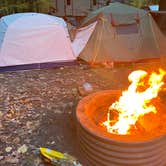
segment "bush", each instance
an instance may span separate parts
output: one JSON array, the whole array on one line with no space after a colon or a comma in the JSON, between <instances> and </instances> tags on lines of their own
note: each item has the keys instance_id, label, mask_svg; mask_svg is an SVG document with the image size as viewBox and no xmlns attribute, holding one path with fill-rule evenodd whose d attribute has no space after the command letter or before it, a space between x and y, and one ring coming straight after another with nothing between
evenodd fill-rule
<instances>
[{"instance_id":1,"label":"bush","mask_svg":"<svg viewBox=\"0 0 166 166\"><path fill-rule=\"evenodd\" d=\"M51 0L0 0L0 16L2 16L14 13L27 12L34 12L49 13L49 10L52 5L53 5Z\"/></svg>"}]
</instances>

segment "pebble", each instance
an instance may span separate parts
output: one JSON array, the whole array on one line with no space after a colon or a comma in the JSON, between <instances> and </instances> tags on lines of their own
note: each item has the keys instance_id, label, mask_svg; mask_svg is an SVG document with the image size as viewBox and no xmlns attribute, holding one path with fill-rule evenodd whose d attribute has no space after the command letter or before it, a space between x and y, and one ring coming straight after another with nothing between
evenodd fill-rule
<instances>
[{"instance_id":1,"label":"pebble","mask_svg":"<svg viewBox=\"0 0 166 166\"><path fill-rule=\"evenodd\" d=\"M85 83L81 86L78 87L78 91L81 96L85 96L89 94L94 92L94 90L91 84L87 82Z\"/></svg>"},{"instance_id":2,"label":"pebble","mask_svg":"<svg viewBox=\"0 0 166 166\"><path fill-rule=\"evenodd\" d=\"M87 82L83 84L83 87L85 91L92 91L93 89L92 85L89 83Z\"/></svg>"}]
</instances>

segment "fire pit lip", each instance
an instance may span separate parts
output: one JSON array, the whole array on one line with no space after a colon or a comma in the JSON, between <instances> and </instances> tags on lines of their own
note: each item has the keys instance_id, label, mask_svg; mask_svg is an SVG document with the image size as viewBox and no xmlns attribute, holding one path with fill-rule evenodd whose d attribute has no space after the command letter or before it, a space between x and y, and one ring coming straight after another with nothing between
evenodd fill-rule
<instances>
[{"instance_id":1,"label":"fire pit lip","mask_svg":"<svg viewBox=\"0 0 166 166\"><path fill-rule=\"evenodd\" d=\"M87 130L90 134L95 135L100 138L105 140L106 141L115 141L119 143L131 144L138 144L142 143L142 144L146 143L151 143L155 140L156 141L166 138L166 136L164 133L160 135L154 136L144 135L144 136L126 135L120 135L108 133L106 131L99 129L95 123L85 114L85 108L87 105L93 98L105 95L112 94L120 94L121 92L121 90L103 90L95 93L93 93L81 99L78 104L76 111L76 116L77 120L82 127L83 129Z\"/></svg>"}]
</instances>

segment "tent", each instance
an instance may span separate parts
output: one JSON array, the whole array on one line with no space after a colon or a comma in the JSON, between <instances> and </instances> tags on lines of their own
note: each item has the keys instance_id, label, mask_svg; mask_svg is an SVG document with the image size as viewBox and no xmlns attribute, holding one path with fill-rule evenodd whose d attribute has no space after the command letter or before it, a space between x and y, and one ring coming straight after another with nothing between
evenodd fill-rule
<instances>
[{"instance_id":1,"label":"tent","mask_svg":"<svg viewBox=\"0 0 166 166\"><path fill-rule=\"evenodd\" d=\"M61 63L72 62L76 59L75 58L72 50L71 43L66 23L63 19L45 14L35 13L17 13L19 14L14 14L2 17L0 20L0 70L7 70L3 68L5 67L10 70L15 69L39 68L53 66Z\"/></svg>"},{"instance_id":2,"label":"tent","mask_svg":"<svg viewBox=\"0 0 166 166\"><path fill-rule=\"evenodd\" d=\"M93 24L97 22L94 29L85 46L82 50L78 52L80 58L92 64L112 62L136 62L142 60L149 60L159 58L166 55L166 42L165 37L160 31L155 22L151 16L147 11L130 6L121 3L115 2L117 3L110 3L110 5L99 9L92 12L86 17L82 25L84 28ZM76 34L76 41L73 42L78 44L77 35Z\"/></svg>"}]
</instances>

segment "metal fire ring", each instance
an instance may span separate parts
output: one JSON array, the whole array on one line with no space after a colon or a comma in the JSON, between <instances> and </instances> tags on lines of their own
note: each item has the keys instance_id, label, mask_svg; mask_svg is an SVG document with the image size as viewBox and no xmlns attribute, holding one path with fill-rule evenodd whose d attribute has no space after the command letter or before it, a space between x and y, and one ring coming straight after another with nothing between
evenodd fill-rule
<instances>
[{"instance_id":1,"label":"metal fire ring","mask_svg":"<svg viewBox=\"0 0 166 166\"><path fill-rule=\"evenodd\" d=\"M90 109L92 104L96 105L100 101L106 98L111 101L111 98L115 99L119 96L121 92L117 90L108 90L106 91L102 91L95 93L83 98L79 103L77 107L76 113L77 121L77 129L79 145L82 152L89 162L90 166L166 166L166 135L151 136L147 135L138 137L119 135L107 133L106 131L100 129L100 128L95 122L93 118L93 113L96 113L94 109Z\"/></svg>"}]
</instances>

